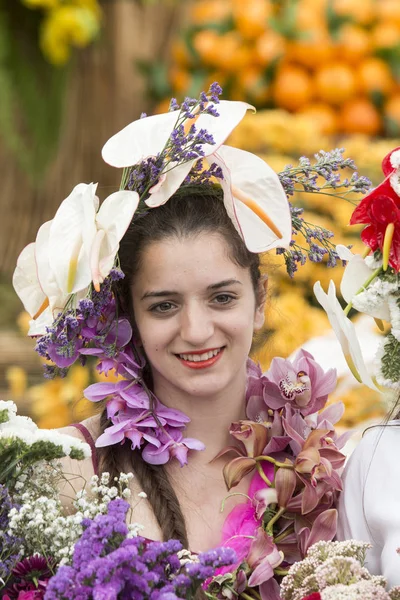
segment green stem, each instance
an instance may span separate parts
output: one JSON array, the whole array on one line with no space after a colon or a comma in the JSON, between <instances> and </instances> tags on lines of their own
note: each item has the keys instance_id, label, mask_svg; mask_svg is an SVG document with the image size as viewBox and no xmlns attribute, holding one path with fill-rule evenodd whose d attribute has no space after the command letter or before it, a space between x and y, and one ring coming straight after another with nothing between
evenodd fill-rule
<instances>
[{"instance_id":1,"label":"green stem","mask_svg":"<svg viewBox=\"0 0 400 600\"><path fill-rule=\"evenodd\" d=\"M274 573L277 575L282 576L286 576L289 572L289 570L285 569L274 569Z\"/></svg>"},{"instance_id":2,"label":"green stem","mask_svg":"<svg viewBox=\"0 0 400 600\"><path fill-rule=\"evenodd\" d=\"M294 188L293 191L297 193L311 193L325 195L330 196L336 198L342 199L352 204L353 205L357 205L357 202L353 201L349 198L346 197L342 195L338 195L331 193L325 192L321 189L322 190L318 190L310 191L312 190L307 191L303 189L298 189ZM348 194L349 193L355 190L349 190Z\"/></svg>"},{"instance_id":3,"label":"green stem","mask_svg":"<svg viewBox=\"0 0 400 600\"><path fill-rule=\"evenodd\" d=\"M260 464L257 461L256 466L257 470L260 476L267 485L268 487L272 487L272 482L268 479L263 470Z\"/></svg>"},{"instance_id":4,"label":"green stem","mask_svg":"<svg viewBox=\"0 0 400 600\"><path fill-rule=\"evenodd\" d=\"M287 468L294 469L293 464L289 463L284 463L277 461L271 457L269 456L259 456L254 458L255 461L266 461L271 463L280 468Z\"/></svg>"},{"instance_id":5,"label":"green stem","mask_svg":"<svg viewBox=\"0 0 400 600\"><path fill-rule=\"evenodd\" d=\"M287 509L285 507L281 507L277 512L270 520L267 524L266 527L267 532L271 535L273 535L273 526L277 521L284 513Z\"/></svg>"},{"instance_id":6,"label":"green stem","mask_svg":"<svg viewBox=\"0 0 400 600\"><path fill-rule=\"evenodd\" d=\"M368 286L379 274L382 270L382 267L380 267L376 269L364 283L357 291L354 295L357 295L364 291ZM347 316L351 309L354 303L350 302L345 308L343 312L344 312L345 316Z\"/></svg>"}]
</instances>

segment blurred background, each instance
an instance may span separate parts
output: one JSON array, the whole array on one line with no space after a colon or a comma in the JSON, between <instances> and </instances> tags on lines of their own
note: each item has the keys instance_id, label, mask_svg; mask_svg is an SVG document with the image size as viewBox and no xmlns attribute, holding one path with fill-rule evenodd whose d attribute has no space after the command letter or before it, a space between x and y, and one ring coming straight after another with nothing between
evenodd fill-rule
<instances>
[{"instance_id":1,"label":"blurred background","mask_svg":"<svg viewBox=\"0 0 400 600\"><path fill-rule=\"evenodd\" d=\"M248 115L228 142L258 154L279 172L287 164L295 164L300 156L340 147L376 185L381 179L381 159L393 148L400 145L400 1L393 0L1 0L0 15L0 398L16 400L22 413L32 415L41 427L58 427L89 415L93 408L83 397L82 389L98 378L94 366L73 367L65 380L43 380L42 365L26 335L28 319L10 284L18 253L35 238L38 227L53 216L59 204L78 182L100 181L99 194L102 199L118 187L120 173L102 162L100 151L107 138L141 114L167 111L170 97L195 96L216 80L223 86L225 99L245 100L258 107L257 115ZM266 370L273 356L287 356L304 344L325 367L337 366L340 382L334 400L342 399L347 407L341 426L360 428L383 417L389 400L359 385L349 376L325 315L313 298L312 284L319 279L325 290L331 277L339 285L343 269L308 262L290 280L279 256L269 256L265 260L271 286L265 331L255 340L253 355ZM294 198L294 203L305 208L305 219L334 231L337 242L359 246L358 230L347 226L353 205L321 195L305 194ZM358 319L357 325L371 369L378 332L371 320Z\"/></svg>"}]
</instances>

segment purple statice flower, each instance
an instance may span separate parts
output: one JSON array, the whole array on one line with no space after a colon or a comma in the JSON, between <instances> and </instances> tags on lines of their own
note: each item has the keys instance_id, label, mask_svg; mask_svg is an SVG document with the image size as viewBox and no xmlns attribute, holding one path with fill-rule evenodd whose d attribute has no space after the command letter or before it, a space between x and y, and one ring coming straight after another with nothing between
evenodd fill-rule
<instances>
[{"instance_id":1,"label":"purple statice flower","mask_svg":"<svg viewBox=\"0 0 400 600\"><path fill-rule=\"evenodd\" d=\"M123 273L118 269L112 269L100 288L99 292L93 291L91 298L82 299L75 309L70 308L63 313L60 313L51 327L47 328L47 334L37 339L36 350L43 358L53 361L53 365L46 365L46 371L45 376L49 378L58 375L65 375L68 368L79 359L84 362L86 356L92 354L105 360L118 357L119 353L125 349L132 337L132 329L128 320L122 317L118 318L112 287L113 283L123 277ZM104 366L103 371L108 367Z\"/></svg>"},{"instance_id":2,"label":"purple statice flower","mask_svg":"<svg viewBox=\"0 0 400 600\"><path fill-rule=\"evenodd\" d=\"M194 165L185 180L185 184L208 185L206 184L212 185L214 179L223 179L223 174L222 170L216 163L212 163L208 169L203 169L203 162L200 158Z\"/></svg>"},{"instance_id":3,"label":"purple statice flower","mask_svg":"<svg viewBox=\"0 0 400 600\"><path fill-rule=\"evenodd\" d=\"M357 172L353 173L351 177L342 179L340 171L351 168L354 172L356 168L352 159L343 157L344 148L337 148L329 152L321 151L314 155L315 161L311 162L308 157L301 157L297 166L288 165L278 175L288 197L293 196L295 192L307 192L332 195L334 189L334 195L341 197L338 193L339 188L343 189L343 199L348 199L347 196L351 193L366 193L371 187L371 183L367 178L359 176ZM287 271L290 277L293 277L299 266L304 264L308 258L311 262L320 262L325 260L328 267L335 267L339 259L332 241L333 233L325 228L307 223L301 215L304 209L291 207L293 234L292 241L289 249L278 248L275 253L283 255ZM302 247L296 237L300 232L308 247Z\"/></svg>"},{"instance_id":4,"label":"purple statice flower","mask_svg":"<svg viewBox=\"0 0 400 600\"><path fill-rule=\"evenodd\" d=\"M15 565L21 558L21 540L18 538L8 533L9 529L9 520L8 515L11 509L16 507L12 502L7 487L4 485L0 484L0 580L7 581L11 574L12 570Z\"/></svg>"},{"instance_id":5,"label":"purple statice flower","mask_svg":"<svg viewBox=\"0 0 400 600\"><path fill-rule=\"evenodd\" d=\"M127 538L128 529L125 522L129 504L123 500L117 499L109 502L107 514L96 516L93 520L84 519L82 523L84 530L82 537L75 545L72 566L62 566L49 582L44 598L48 600L63 600L67 598L71 600L102 600L138 598L142 600L170 600L191 598L198 587L204 583L205 579L213 575L218 567L234 562L235 556L233 552L226 548L199 555L198 567L192 569L188 566L182 567L177 553L183 548L178 540L169 540L165 542L150 541L140 537Z\"/></svg>"}]
</instances>

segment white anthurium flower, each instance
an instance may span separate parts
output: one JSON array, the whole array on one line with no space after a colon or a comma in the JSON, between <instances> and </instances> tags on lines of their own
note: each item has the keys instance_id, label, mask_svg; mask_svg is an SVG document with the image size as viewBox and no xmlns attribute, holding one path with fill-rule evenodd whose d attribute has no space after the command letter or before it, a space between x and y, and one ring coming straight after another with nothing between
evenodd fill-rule
<instances>
[{"instance_id":1,"label":"white anthurium flower","mask_svg":"<svg viewBox=\"0 0 400 600\"><path fill-rule=\"evenodd\" d=\"M136 192L126 191L115 192L105 199L98 211L99 201L95 194L97 185L93 184L78 184L60 206L51 224L48 243L50 268L55 275L58 286L65 294L76 293L86 289L92 280L96 290L113 267L114 259L119 247L119 243L130 223L139 202L139 197Z\"/></svg>"},{"instance_id":2,"label":"white anthurium flower","mask_svg":"<svg viewBox=\"0 0 400 600\"><path fill-rule=\"evenodd\" d=\"M33 241L23 249L18 258L16 267L14 271L12 282L15 290L22 302L26 311L33 317L38 313L46 301L46 296L39 282L37 268L35 253L35 244Z\"/></svg>"},{"instance_id":3,"label":"white anthurium flower","mask_svg":"<svg viewBox=\"0 0 400 600\"><path fill-rule=\"evenodd\" d=\"M33 336L46 334L46 327L51 326L55 315L64 307L67 297L58 287L48 262L48 237L51 221L43 224L38 232L36 242L30 244L24 248L17 261L17 265L13 275L13 285L16 292L23 304L25 309L32 317L30 324L28 335Z\"/></svg>"},{"instance_id":4,"label":"white anthurium flower","mask_svg":"<svg viewBox=\"0 0 400 600\"><path fill-rule=\"evenodd\" d=\"M361 255L352 253L350 249L343 245L337 245L336 250L340 259L348 261L344 271L340 286L341 294L347 303L353 303L354 308L377 319L390 320L390 314L387 299L387 294L385 294L380 280L375 280L376 284L372 283L370 287L362 292L365 283L370 279L374 271L367 264L365 260Z\"/></svg>"},{"instance_id":5,"label":"white anthurium flower","mask_svg":"<svg viewBox=\"0 0 400 600\"><path fill-rule=\"evenodd\" d=\"M112 166L121 168L135 165L147 158L153 157L162 152L177 122L179 110L158 115L142 118L131 123L107 141L102 150L103 159ZM203 144L202 148L205 158L217 150L243 118L249 109L255 110L252 105L239 101L221 101L217 104L213 105L219 113L218 117L202 113L183 122L184 128L189 129L194 123L197 130L204 129L213 136L215 144ZM197 158L179 165L173 162L168 165L159 185L155 185L145 203L150 207L156 207L165 203L181 185Z\"/></svg>"},{"instance_id":6,"label":"white anthurium flower","mask_svg":"<svg viewBox=\"0 0 400 600\"><path fill-rule=\"evenodd\" d=\"M222 145L218 151L209 158L209 162L215 162L222 169L224 178L221 182L224 194L224 203L227 211L235 226L243 238L248 249L252 252L263 252L276 247L289 248L292 231L292 225L289 204L284 190L277 175L266 162L254 154L233 147Z\"/></svg>"},{"instance_id":7,"label":"white anthurium flower","mask_svg":"<svg viewBox=\"0 0 400 600\"><path fill-rule=\"evenodd\" d=\"M360 383L363 383L375 391L379 391L373 382L364 361L363 355L354 324L346 317L336 296L336 290L334 282L331 279L328 290L328 294L325 293L319 281L314 284L314 293L318 301L327 314L328 318L335 333L340 343L347 363L352 373Z\"/></svg>"}]
</instances>

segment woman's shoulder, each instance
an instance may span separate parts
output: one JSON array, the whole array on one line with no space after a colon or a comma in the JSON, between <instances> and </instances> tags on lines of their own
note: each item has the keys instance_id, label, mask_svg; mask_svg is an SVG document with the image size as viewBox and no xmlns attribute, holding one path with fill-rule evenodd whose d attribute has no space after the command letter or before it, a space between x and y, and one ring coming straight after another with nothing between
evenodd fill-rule
<instances>
[{"instance_id":1,"label":"woman's shoulder","mask_svg":"<svg viewBox=\"0 0 400 600\"><path fill-rule=\"evenodd\" d=\"M400 420L396 421L391 421L386 424L372 426L366 429L360 441L357 445L350 457L346 468L347 474L351 472L353 476L355 471L358 471L361 475L365 475L370 469L378 468L382 474L387 471L388 468L392 469L393 463L400 464L397 458L398 453L400 450Z\"/></svg>"},{"instance_id":2,"label":"woman's shoulder","mask_svg":"<svg viewBox=\"0 0 400 600\"><path fill-rule=\"evenodd\" d=\"M83 441L87 441L89 435L94 443L100 433L100 415L95 415L77 423L75 423L58 429L59 432L65 434L81 439Z\"/></svg>"},{"instance_id":3,"label":"woman's shoulder","mask_svg":"<svg viewBox=\"0 0 400 600\"><path fill-rule=\"evenodd\" d=\"M97 474L97 460L95 446L95 441L99 434L99 416L94 416L79 423L58 429L60 433L69 435L89 444L92 452L91 457L81 460L77 460L66 457L61 460L61 469L63 476L59 486L60 498L65 508L70 509L72 505L72 500L75 496L77 491L84 488L93 475Z\"/></svg>"}]
</instances>

